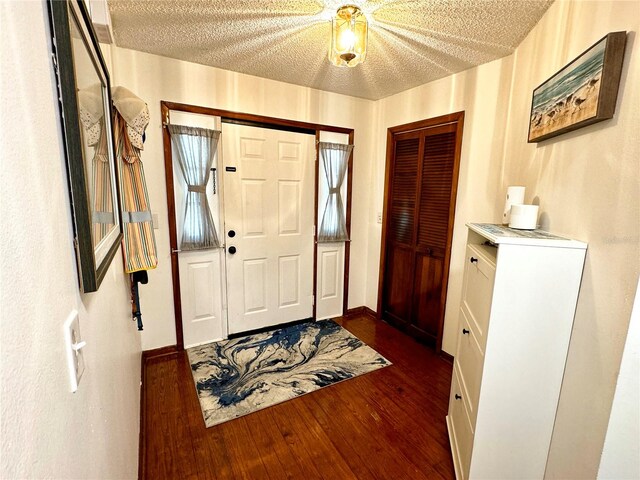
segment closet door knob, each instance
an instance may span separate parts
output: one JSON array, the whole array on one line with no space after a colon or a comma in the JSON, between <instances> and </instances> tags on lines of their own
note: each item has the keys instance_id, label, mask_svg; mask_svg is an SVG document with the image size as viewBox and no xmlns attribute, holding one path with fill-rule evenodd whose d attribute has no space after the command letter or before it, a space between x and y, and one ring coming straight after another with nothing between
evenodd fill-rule
<instances>
[{"instance_id":1,"label":"closet door knob","mask_svg":"<svg viewBox=\"0 0 640 480\"><path fill-rule=\"evenodd\" d=\"M471 332L467 329L463 328L462 333L464 334L468 334Z\"/></svg>"},{"instance_id":2,"label":"closet door knob","mask_svg":"<svg viewBox=\"0 0 640 480\"><path fill-rule=\"evenodd\" d=\"M458 400L462 399L462 398L459 394L455 394L455 399Z\"/></svg>"},{"instance_id":3,"label":"closet door knob","mask_svg":"<svg viewBox=\"0 0 640 480\"><path fill-rule=\"evenodd\" d=\"M228 253L231 254L235 254L236 252L236 247L234 246L230 246L228 249Z\"/></svg>"},{"instance_id":4,"label":"closet door knob","mask_svg":"<svg viewBox=\"0 0 640 480\"><path fill-rule=\"evenodd\" d=\"M228 236L231 238L233 238L236 234L237 233L233 230L229 230L228 232Z\"/></svg>"},{"instance_id":5,"label":"closet door knob","mask_svg":"<svg viewBox=\"0 0 640 480\"><path fill-rule=\"evenodd\" d=\"M478 259L474 257L471 257L470 260L471 263L477 263L478 261Z\"/></svg>"}]
</instances>

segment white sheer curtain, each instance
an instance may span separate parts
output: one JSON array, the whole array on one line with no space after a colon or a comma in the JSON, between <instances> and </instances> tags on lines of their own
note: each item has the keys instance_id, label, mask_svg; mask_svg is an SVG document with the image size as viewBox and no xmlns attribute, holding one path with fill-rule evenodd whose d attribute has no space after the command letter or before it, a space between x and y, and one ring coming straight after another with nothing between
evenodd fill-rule
<instances>
[{"instance_id":1,"label":"white sheer curtain","mask_svg":"<svg viewBox=\"0 0 640 480\"><path fill-rule=\"evenodd\" d=\"M329 192L323 213L321 224L318 233L318 242L323 243L345 241L349 240L347 235L345 212L341 192L341 188L347 172L348 161L354 145L349 145L323 142L319 142L319 148L320 156L322 160Z\"/></svg>"},{"instance_id":2,"label":"white sheer curtain","mask_svg":"<svg viewBox=\"0 0 640 480\"><path fill-rule=\"evenodd\" d=\"M206 187L217 149L220 132L208 129L175 125L168 125L174 152L174 164L177 163L187 186L183 232L179 250L190 250L214 248L221 246L219 241L206 194Z\"/></svg>"}]
</instances>

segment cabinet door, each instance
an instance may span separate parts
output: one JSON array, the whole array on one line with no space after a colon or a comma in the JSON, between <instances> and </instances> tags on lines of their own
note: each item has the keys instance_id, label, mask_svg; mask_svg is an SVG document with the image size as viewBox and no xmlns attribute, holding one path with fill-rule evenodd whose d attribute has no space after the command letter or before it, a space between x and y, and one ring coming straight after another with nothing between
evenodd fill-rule
<instances>
[{"instance_id":1,"label":"cabinet door","mask_svg":"<svg viewBox=\"0 0 640 480\"><path fill-rule=\"evenodd\" d=\"M463 289L462 308L476 337L481 348L484 349L491 308L495 271L495 265L488 254L484 253L481 246L468 244L466 252L466 260Z\"/></svg>"},{"instance_id":2,"label":"cabinet door","mask_svg":"<svg viewBox=\"0 0 640 480\"><path fill-rule=\"evenodd\" d=\"M467 399L468 410L470 421L474 429L477 416L477 411L484 360L484 352L479 345L474 333L471 329L469 322L462 308L460 314L460 331L458 339L458 345L455 357L456 364L459 372L459 380L460 388Z\"/></svg>"},{"instance_id":3,"label":"cabinet door","mask_svg":"<svg viewBox=\"0 0 640 480\"><path fill-rule=\"evenodd\" d=\"M450 399L447 422L449 427L453 450L456 472L460 480L468 478L470 464L472 453L474 437L474 433L465 402L464 392L460 387L460 382L457 363L454 367Z\"/></svg>"}]
</instances>

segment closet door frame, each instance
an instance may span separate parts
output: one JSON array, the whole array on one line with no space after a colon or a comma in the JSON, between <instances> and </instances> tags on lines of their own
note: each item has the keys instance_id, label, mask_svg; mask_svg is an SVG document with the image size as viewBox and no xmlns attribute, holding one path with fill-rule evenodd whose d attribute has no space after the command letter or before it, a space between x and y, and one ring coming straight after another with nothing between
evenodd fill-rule
<instances>
[{"instance_id":1,"label":"closet door frame","mask_svg":"<svg viewBox=\"0 0 640 480\"><path fill-rule=\"evenodd\" d=\"M460 111L449 114L388 128L387 133L387 143L384 191L382 228L380 256L379 278L377 312L377 318L381 320L383 316L383 299L387 249L387 231L390 218L392 171L395 153L395 139L400 135L450 124L457 124L456 144L455 149L447 239L442 282L441 301L442 307L438 324L438 333L436 343L436 352L440 354L442 346L443 323L444 323L451 251L457 192L465 111ZM415 218L414 235L418 227L418 219ZM420 151L422 151L423 145L421 140ZM418 208L419 201L415 207Z\"/></svg>"},{"instance_id":2,"label":"closet door frame","mask_svg":"<svg viewBox=\"0 0 640 480\"><path fill-rule=\"evenodd\" d=\"M163 135L163 143L167 201L169 221L169 235L171 256L172 278L176 340L176 351L184 351L184 345L178 259L177 251L178 249L173 178L173 166L170 136L166 127L170 121L170 111L177 111L221 117L222 123L231 123L315 135L316 141L315 176L314 220L317 224L318 211L318 185L319 155L318 144L320 132L325 131L334 132L348 135L349 144L354 144L354 129L336 126L311 123L219 109L167 101L160 101ZM346 219L347 233L351 239L351 216L352 194L353 159L353 149L348 161L347 179ZM350 250L350 241L346 241L345 246L344 276L343 291L343 315L347 314L348 300ZM317 294L317 226L314 234L313 277L313 293ZM316 303L314 300L313 311L313 319L316 319Z\"/></svg>"}]
</instances>

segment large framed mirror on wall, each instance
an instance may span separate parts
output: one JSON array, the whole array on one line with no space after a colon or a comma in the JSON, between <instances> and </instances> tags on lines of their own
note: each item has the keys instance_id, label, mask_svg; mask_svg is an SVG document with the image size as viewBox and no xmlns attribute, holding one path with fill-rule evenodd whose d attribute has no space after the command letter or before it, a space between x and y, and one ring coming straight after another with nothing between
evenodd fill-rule
<instances>
[{"instance_id":1,"label":"large framed mirror on wall","mask_svg":"<svg viewBox=\"0 0 640 480\"><path fill-rule=\"evenodd\" d=\"M83 292L96 292L121 242L122 232L118 199L113 134L111 119L111 104L109 75L102 55L85 5L82 0L50 0L48 4L51 23L55 72L59 91L63 139L65 148L74 230L74 239L78 268L80 286Z\"/></svg>"}]
</instances>

